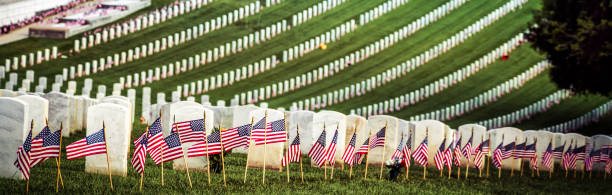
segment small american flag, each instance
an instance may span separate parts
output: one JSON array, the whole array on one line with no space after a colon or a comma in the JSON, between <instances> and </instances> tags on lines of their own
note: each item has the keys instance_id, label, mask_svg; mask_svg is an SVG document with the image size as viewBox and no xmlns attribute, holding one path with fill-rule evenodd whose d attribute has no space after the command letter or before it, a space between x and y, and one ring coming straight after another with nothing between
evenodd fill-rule
<instances>
[{"instance_id":1,"label":"small american flag","mask_svg":"<svg viewBox=\"0 0 612 195\"><path fill-rule=\"evenodd\" d=\"M106 153L106 146L104 134L104 129L102 129L82 139L67 146L66 147L67 159L70 160L77 158L98 154L102 154Z\"/></svg>"},{"instance_id":2,"label":"small american flag","mask_svg":"<svg viewBox=\"0 0 612 195\"><path fill-rule=\"evenodd\" d=\"M342 160L346 163L347 163L351 166L355 163L354 159L355 153L356 133L354 133L349 143L345 149L345 151L342 157Z\"/></svg>"},{"instance_id":3,"label":"small american flag","mask_svg":"<svg viewBox=\"0 0 612 195\"><path fill-rule=\"evenodd\" d=\"M525 147L523 151L520 155L519 157L522 158L534 158L532 157L536 155L536 143L534 140L534 143L525 146Z\"/></svg>"},{"instance_id":4,"label":"small american flag","mask_svg":"<svg viewBox=\"0 0 612 195\"><path fill-rule=\"evenodd\" d=\"M496 168L501 168L502 164L502 159L503 161L502 154L502 144L501 142L495 150L494 150L493 154L492 161Z\"/></svg>"},{"instance_id":5,"label":"small american flag","mask_svg":"<svg viewBox=\"0 0 612 195\"><path fill-rule=\"evenodd\" d=\"M574 149L574 151L573 151L576 156L576 160L585 160L586 152L586 147L588 146L584 145L580 147Z\"/></svg>"},{"instance_id":6,"label":"small american flag","mask_svg":"<svg viewBox=\"0 0 612 195\"><path fill-rule=\"evenodd\" d=\"M571 147L572 144L570 144L570 146L563 156L563 166L564 170L570 170L568 169L573 166L571 166L573 160L571 159L575 159L575 157L573 153L573 151Z\"/></svg>"},{"instance_id":7,"label":"small american flag","mask_svg":"<svg viewBox=\"0 0 612 195\"><path fill-rule=\"evenodd\" d=\"M536 170L538 169L537 156L538 155L534 155L531 159L530 157L530 162L531 168L532 170Z\"/></svg>"},{"instance_id":8,"label":"small american flag","mask_svg":"<svg viewBox=\"0 0 612 195\"><path fill-rule=\"evenodd\" d=\"M514 159L523 158L524 155L526 142L527 141L525 138L525 141L523 143L519 144L516 145L512 155ZM531 157L530 155L529 157Z\"/></svg>"},{"instance_id":9,"label":"small american flag","mask_svg":"<svg viewBox=\"0 0 612 195\"><path fill-rule=\"evenodd\" d=\"M507 159L514 156L514 150L516 145L515 142L512 142L503 147L502 155L502 159ZM502 142L503 144L503 141Z\"/></svg>"},{"instance_id":10,"label":"small american flag","mask_svg":"<svg viewBox=\"0 0 612 195\"><path fill-rule=\"evenodd\" d=\"M362 161L365 156L367 155L369 146L369 138L367 138L364 142L359 148L354 157L354 164L361 164Z\"/></svg>"},{"instance_id":11,"label":"small american flag","mask_svg":"<svg viewBox=\"0 0 612 195\"><path fill-rule=\"evenodd\" d=\"M30 155L32 139L32 132L30 129L30 131L23 144L23 145L19 146L18 149L17 154L17 158L14 163L14 167L15 165L20 171L24 177L24 178L29 179L31 166L30 165Z\"/></svg>"},{"instance_id":12,"label":"small american flag","mask_svg":"<svg viewBox=\"0 0 612 195\"><path fill-rule=\"evenodd\" d=\"M135 141L139 141L134 143L136 148L132 156L131 163L134 169L141 175L144 171L146 156L146 151L148 138L147 137L147 133L146 131Z\"/></svg>"},{"instance_id":13,"label":"small american flag","mask_svg":"<svg viewBox=\"0 0 612 195\"><path fill-rule=\"evenodd\" d=\"M335 159L336 147L338 135L338 130L336 130L334 134L333 138L325 153L326 162L327 160L331 166L335 164Z\"/></svg>"},{"instance_id":14,"label":"small american flag","mask_svg":"<svg viewBox=\"0 0 612 195\"><path fill-rule=\"evenodd\" d=\"M592 170L593 162L593 156L596 155L596 151L598 153L601 151L597 151L593 150L589 155L587 155L584 162L585 168L586 171L590 171Z\"/></svg>"},{"instance_id":15,"label":"small american flag","mask_svg":"<svg viewBox=\"0 0 612 195\"><path fill-rule=\"evenodd\" d=\"M442 170L444 166L444 151L446 139L446 137L442 142L439 148L439 149L436 153L434 157L434 162L435 160L436 167L438 170Z\"/></svg>"},{"instance_id":16,"label":"small american flag","mask_svg":"<svg viewBox=\"0 0 612 195\"><path fill-rule=\"evenodd\" d=\"M546 150L543 154L542 157L542 164L545 166L549 169L552 167L552 141L551 141L548 146Z\"/></svg>"},{"instance_id":17,"label":"small american flag","mask_svg":"<svg viewBox=\"0 0 612 195\"><path fill-rule=\"evenodd\" d=\"M165 144L162 145L163 161L164 162L180 158L184 156L181 144L179 137L179 135L176 131L172 130L170 134L170 135L165 138L164 137Z\"/></svg>"},{"instance_id":18,"label":"small american flag","mask_svg":"<svg viewBox=\"0 0 612 195\"><path fill-rule=\"evenodd\" d=\"M392 160L401 160L403 159L402 150L403 137L402 137L399 142L398 146L394 152L391 157Z\"/></svg>"},{"instance_id":19,"label":"small american flag","mask_svg":"<svg viewBox=\"0 0 612 195\"><path fill-rule=\"evenodd\" d=\"M403 156L404 160L403 158L404 165L406 168L410 167L411 163L411 142L410 138L409 138L404 146L402 150Z\"/></svg>"},{"instance_id":20,"label":"small american flag","mask_svg":"<svg viewBox=\"0 0 612 195\"><path fill-rule=\"evenodd\" d=\"M289 163L287 162L299 162L300 160L300 139L299 134L297 134L293 141L286 152L286 153L281 162L282 167L283 166L285 166Z\"/></svg>"},{"instance_id":21,"label":"small american flag","mask_svg":"<svg viewBox=\"0 0 612 195\"><path fill-rule=\"evenodd\" d=\"M562 159L563 155L563 153L565 146L565 142L564 145L558 147L553 150L551 154L552 158L558 159Z\"/></svg>"},{"instance_id":22,"label":"small american flag","mask_svg":"<svg viewBox=\"0 0 612 195\"><path fill-rule=\"evenodd\" d=\"M488 140L484 140L484 141L480 143L478 148L477 149L478 152L477 153L474 160L475 167L481 170L483 166L483 160L486 153L487 155L488 151L485 151L485 148L488 148L489 143Z\"/></svg>"},{"instance_id":23,"label":"small american flag","mask_svg":"<svg viewBox=\"0 0 612 195\"><path fill-rule=\"evenodd\" d=\"M453 144L451 140L449 140L450 143L447 149L445 150L444 155L444 161L446 165L448 170L451 170L452 165L453 161L453 156L452 152L453 148Z\"/></svg>"},{"instance_id":24,"label":"small american flag","mask_svg":"<svg viewBox=\"0 0 612 195\"><path fill-rule=\"evenodd\" d=\"M244 125L230 129L222 131L221 134L222 139L224 147L224 150L227 151L240 147L248 147L248 138L250 137L251 133L251 124L246 124L248 125Z\"/></svg>"},{"instance_id":25,"label":"small american flag","mask_svg":"<svg viewBox=\"0 0 612 195\"><path fill-rule=\"evenodd\" d=\"M285 126L285 119L275 121L271 122L267 125L270 127L265 130L267 130L264 134L264 139L256 139L255 141L256 145L262 145L266 144L279 143L286 142L287 136Z\"/></svg>"},{"instance_id":26,"label":"small american flag","mask_svg":"<svg viewBox=\"0 0 612 195\"><path fill-rule=\"evenodd\" d=\"M325 148L326 142L325 144L326 138L326 133L324 129L319 137L310 150L308 154L309 157L313 160L316 165L320 167L324 165L325 161Z\"/></svg>"},{"instance_id":27,"label":"small american flag","mask_svg":"<svg viewBox=\"0 0 612 195\"><path fill-rule=\"evenodd\" d=\"M465 156L469 161L470 157L470 156L472 148L473 135L471 135L466 144L462 149L462 151L461 151L464 157Z\"/></svg>"},{"instance_id":28,"label":"small american flag","mask_svg":"<svg viewBox=\"0 0 612 195\"><path fill-rule=\"evenodd\" d=\"M454 162L456 166L460 166L461 160L460 162L461 153L460 142L461 144L460 139L458 139L455 141L453 154L454 158Z\"/></svg>"},{"instance_id":29,"label":"small american flag","mask_svg":"<svg viewBox=\"0 0 612 195\"><path fill-rule=\"evenodd\" d=\"M60 149L59 143L61 136L60 131L57 131L51 134L48 127L45 127L34 139L32 142L30 154L31 156L31 165L32 167L49 158L55 157L59 157Z\"/></svg>"},{"instance_id":30,"label":"small american flag","mask_svg":"<svg viewBox=\"0 0 612 195\"><path fill-rule=\"evenodd\" d=\"M148 130L149 131L148 136L149 136L147 144L147 151L156 164L160 164L161 162L161 147L165 144L164 141L161 124L160 119L161 118L157 118L151 125Z\"/></svg>"},{"instance_id":31,"label":"small american flag","mask_svg":"<svg viewBox=\"0 0 612 195\"><path fill-rule=\"evenodd\" d=\"M610 145L605 145L601 147L601 153L600 157L601 155L599 162L603 162L605 163L610 159L610 155L609 154L611 150L612 152L612 148L610 148Z\"/></svg>"},{"instance_id":32,"label":"small american flag","mask_svg":"<svg viewBox=\"0 0 612 195\"><path fill-rule=\"evenodd\" d=\"M424 139L422 142L417 148L412 155L412 156L416 163L417 163L422 166L426 166L428 161L428 150L427 141L427 137L426 135Z\"/></svg>"},{"instance_id":33,"label":"small american flag","mask_svg":"<svg viewBox=\"0 0 612 195\"><path fill-rule=\"evenodd\" d=\"M222 149L220 133L219 131L213 131L207 138L207 142L200 142L193 145L188 149L188 157L194 157L207 155L220 154Z\"/></svg>"},{"instance_id":34,"label":"small american flag","mask_svg":"<svg viewBox=\"0 0 612 195\"><path fill-rule=\"evenodd\" d=\"M370 149L377 148L375 147L380 147L384 146L385 140L385 135L386 127L382 127L384 128L380 129L370 141L369 146L370 144Z\"/></svg>"},{"instance_id":35,"label":"small american flag","mask_svg":"<svg viewBox=\"0 0 612 195\"><path fill-rule=\"evenodd\" d=\"M267 124L266 123L266 117L263 118L253 125L253 129L252 130L250 139L255 139L253 140L262 139L262 141L265 137L265 130L269 128Z\"/></svg>"},{"instance_id":36,"label":"small american flag","mask_svg":"<svg viewBox=\"0 0 612 195\"><path fill-rule=\"evenodd\" d=\"M490 149L489 145L490 140L486 139L488 140L484 140L481 144L481 149L480 149L482 153L487 154L489 154Z\"/></svg>"},{"instance_id":37,"label":"small american flag","mask_svg":"<svg viewBox=\"0 0 612 195\"><path fill-rule=\"evenodd\" d=\"M184 143L195 142L199 142L203 141L206 136L205 125L204 119L196 119L198 120L185 121L172 124L177 128L181 138L181 142Z\"/></svg>"}]
</instances>

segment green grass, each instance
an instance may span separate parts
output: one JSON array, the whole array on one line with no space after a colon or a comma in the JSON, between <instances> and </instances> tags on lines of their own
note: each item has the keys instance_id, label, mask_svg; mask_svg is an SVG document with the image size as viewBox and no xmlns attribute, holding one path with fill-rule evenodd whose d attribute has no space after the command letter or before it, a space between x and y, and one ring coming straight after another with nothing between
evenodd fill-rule
<instances>
[{"instance_id":1,"label":"green grass","mask_svg":"<svg viewBox=\"0 0 612 195\"><path fill-rule=\"evenodd\" d=\"M603 180L601 173L595 171L593 179L579 179L582 173L578 173L578 179L573 179L570 173L570 179L565 179L559 169L552 179L548 179L548 172L542 172L540 177L531 178L529 170L525 170L525 175L521 178L516 170L514 177L510 177L510 170L503 170L501 179L497 179L497 169L490 166L490 176L486 179L486 171L483 171L483 178L479 177L476 169L470 169L469 178L465 179L465 167L461 172L461 178L456 180L456 168L454 166L451 179L447 178L448 171L444 170L444 177L439 177L439 171L428 167L426 180L422 180L423 168L412 165L408 179L404 179L405 175L405 168L402 172L397 182L388 181L388 168L384 169L383 180L378 179L380 168L377 164L368 167L368 179L363 179L365 165L356 165L353 169L353 179L348 179L349 173L348 167L344 170L335 169L334 174L334 179L323 180L324 169L311 167L309 158L303 155L304 177L305 182L301 183L299 173L299 166L296 162L290 165L291 182L287 183L286 172L280 172L272 170L266 171L266 185L261 185L262 170L250 168L248 172L247 183L243 185L243 178L246 155L235 153L225 154L225 162L227 186L223 185L222 173L211 173L211 184L207 184L207 176L205 172L190 170L193 189L189 188L187 177L184 171L172 170L172 163L164 163L165 186L161 186L161 167L154 164L151 159L147 159L145 172L143 192L147 194L170 193L255 193L259 194L266 193L316 194L333 193L344 194L348 193L365 194L417 193L422 194L474 194L527 193L600 194L608 188L610 180ZM59 192L63 194L87 193L94 194L111 193L108 183L109 179L107 175L90 174L84 172L85 159L67 160L64 153L62 159L62 171L65 188ZM55 162L48 160L33 168L29 187L31 193L50 193L54 191L56 170ZM130 166L127 177L113 176L114 193L138 193L139 182L140 176ZM25 193L25 186L26 182L22 180L0 179L0 186L4 187L2 192L8 194ZM84 136L84 132L80 132L69 138L64 139L63 147L75 141ZM135 135L139 135L145 127L141 125L135 125ZM328 178L331 172L327 169ZM130 149L130 157L134 148Z\"/></svg>"}]
</instances>

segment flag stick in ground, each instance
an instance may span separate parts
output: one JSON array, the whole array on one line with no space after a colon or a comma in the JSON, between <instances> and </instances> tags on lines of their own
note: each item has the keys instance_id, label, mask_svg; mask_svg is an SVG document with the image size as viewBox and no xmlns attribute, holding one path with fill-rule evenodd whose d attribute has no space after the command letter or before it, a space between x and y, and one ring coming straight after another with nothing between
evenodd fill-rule
<instances>
[{"instance_id":1,"label":"flag stick in ground","mask_svg":"<svg viewBox=\"0 0 612 195\"><path fill-rule=\"evenodd\" d=\"M110 185L111 189L111 191L114 191L114 188L112 183L112 179L110 162L110 158L108 152L108 140L106 136L106 133L105 124L103 120L103 128L105 143L106 154L107 164L107 168L109 176Z\"/></svg>"},{"instance_id":2,"label":"flag stick in ground","mask_svg":"<svg viewBox=\"0 0 612 195\"><path fill-rule=\"evenodd\" d=\"M335 163L332 164L332 162L336 161L335 160L335 151L334 154L332 154L334 157L333 159L332 157L332 161L329 161L331 168L331 175L330 179L333 179L334 171L334 167ZM339 122L337 125L336 131L338 131L339 127Z\"/></svg>"},{"instance_id":3,"label":"flag stick in ground","mask_svg":"<svg viewBox=\"0 0 612 195\"><path fill-rule=\"evenodd\" d=\"M549 170L549 179L552 179L552 175L555 167L554 158L552 159L551 168ZM551 136L550 142L548 142L552 145L553 138Z\"/></svg>"},{"instance_id":4,"label":"flag stick in ground","mask_svg":"<svg viewBox=\"0 0 612 195\"><path fill-rule=\"evenodd\" d=\"M289 144L290 146L289 139L287 126L286 119L286 113L284 113L284 123L285 131L287 132L286 139L286 143L285 141L287 148L287 152L289 149ZM290 160L287 160L286 168L287 182L290 182L290 172L289 174L290 168L290 163L288 161Z\"/></svg>"},{"instance_id":5,"label":"flag stick in ground","mask_svg":"<svg viewBox=\"0 0 612 195\"><path fill-rule=\"evenodd\" d=\"M187 164L185 152L182 149L182 140L179 132L178 127L176 124L176 118L177 117L173 116L173 120L174 128L176 131L179 139L179 143L181 143L181 150L183 154L183 158L185 166L186 172L188 179L190 187L191 188L192 188L192 184L190 176L188 162Z\"/></svg>"},{"instance_id":6,"label":"flag stick in ground","mask_svg":"<svg viewBox=\"0 0 612 195\"><path fill-rule=\"evenodd\" d=\"M459 159L459 165L457 165L457 178L459 181L461 177L459 176L461 176L460 172L461 168L461 164L460 166L461 161ZM460 134L461 140L458 141L457 144L458 145L460 146L461 145L461 141L463 138L463 136L461 132ZM460 154L459 157L461 156ZM461 150L461 147L460 148Z\"/></svg>"},{"instance_id":7,"label":"flag stick in ground","mask_svg":"<svg viewBox=\"0 0 612 195\"><path fill-rule=\"evenodd\" d=\"M143 181L144 171L144 166L142 169L141 178L140 176L140 181L139 192L142 192ZM149 130L149 125L147 125L146 132L146 137L142 139L148 139L149 135L149 133L148 128ZM148 141L147 142L148 144Z\"/></svg>"},{"instance_id":8,"label":"flag stick in ground","mask_svg":"<svg viewBox=\"0 0 612 195\"><path fill-rule=\"evenodd\" d=\"M498 169L498 179L502 178L501 177L501 171L502 167L500 166ZM503 148L504 134L502 134L502 138L500 143L502 146Z\"/></svg>"},{"instance_id":9,"label":"flag stick in ground","mask_svg":"<svg viewBox=\"0 0 612 195\"><path fill-rule=\"evenodd\" d=\"M479 178L482 178L482 168L479 168ZM482 137L481 141L482 139L481 145L483 144L482 141L483 142L485 137L483 133ZM482 156L479 158L484 158ZM483 151L478 151L481 152ZM480 163L482 163L481 161ZM485 159L486 161L486 158ZM475 160L476 162L476 159Z\"/></svg>"},{"instance_id":10,"label":"flag stick in ground","mask_svg":"<svg viewBox=\"0 0 612 195\"><path fill-rule=\"evenodd\" d=\"M324 167L324 180L328 179L327 178L327 165L325 161L326 161L326 157L325 154L323 158L324 158L323 162L324 161L323 163ZM326 124L324 121L323 127L323 131L327 130L326 129Z\"/></svg>"},{"instance_id":11,"label":"flag stick in ground","mask_svg":"<svg viewBox=\"0 0 612 195\"><path fill-rule=\"evenodd\" d=\"M569 168L565 170L565 178L569 177L568 176L568 170ZM573 139L572 141L571 139L570 144L568 148L569 151L569 147L570 149L573 143ZM563 161L564 161L565 161L563 157L565 156L565 152L564 151L562 157ZM564 162L562 162L564 163L566 162Z\"/></svg>"},{"instance_id":12,"label":"flag stick in ground","mask_svg":"<svg viewBox=\"0 0 612 195\"><path fill-rule=\"evenodd\" d=\"M266 166L267 148L267 144L265 144L267 141L267 120L268 112L267 108L265 112L264 125L264 156L263 167L262 180L262 184L265 184L265 176Z\"/></svg>"},{"instance_id":13,"label":"flag stick in ground","mask_svg":"<svg viewBox=\"0 0 612 195\"><path fill-rule=\"evenodd\" d=\"M448 150L451 150L449 151L454 152L453 149L455 148L450 148L450 146L452 146L453 141L454 143L455 137L455 133L453 133L453 139L452 139L448 141L452 144L450 144ZM452 171L450 168L449 168L448 173L448 179L450 179ZM452 167L452 158L449 159L449 161L451 161L446 163L451 163L449 167L451 167ZM451 156L453 155L452 153Z\"/></svg>"},{"instance_id":14,"label":"flag stick in ground","mask_svg":"<svg viewBox=\"0 0 612 195\"><path fill-rule=\"evenodd\" d=\"M389 121L386 121L385 126L385 139L383 143L383 147L381 163L380 170L379 180L382 179L382 174L385 160L386 146L387 135L388 129L387 130L388 122Z\"/></svg>"},{"instance_id":15,"label":"flag stick in ground","mask_svg":"<svg viewBox=\"0 0 612 195\"><path fill-rule=\"evenodd\" d=\"M410 167L409 165L407 168L406 166L406 172L405 179L407 180L409 175ZM412 129L409 129L409 134L411 137L409 138L412 138ZM404 160L410 161L410 156L406 157L405 158ZM410 147L412 146L407 146ZM410 143L412 143L411 141ZM411 166L411 163L410 164Z\"/></svg>"},{"instance_id":16,"label":"flag stick in ground","mask_svg":"<svg viewBox=\"0 0 612 195\"><path fill-rule=\"evenodd\" d=\"M587 156L586 153L587 152L589 151L586 151L587 141L585 136L584 140L585 144L585 147L584 154L585 152L584 156ZM581 179L584 179L585 173L585 167L583 167L582 172ZM593 146L595 145L593 142ZM582 161L585 162L585 160Z\"/></svg>"},{"instance_id":17,"label":"flag stick in ground","mask_svg":"<svg viewBox=\"0 0 612 195\"><path fill-rule=\"evenodd\" d=\"M467 162L466 164L465 179L469 178L468 177L469 171L470 159L472 151L472 148L471 147L473 147L471 144L473 143L470 143L470 147L470 151L468 151ZM471 135L469 136L473 137L474 133L474 127L472 127Z\"/></svg>"},{"instance_id":18,"label":"flag stick in ground","mask_svg":"<svg viewBox=\"0 0 612 195\"><path fill-rule=\"evenodd\" d=\"M485 155L486 161L487 159L486 168L486 176L488 179L489 175L489 170L490 162L491 160L490 155ZM491 136L489 133L489 137L488 140L489 144L488 144L490 149L489 150L489 154L490 152L492 147L491 142Z\"/></svg>"},{"instance_id":19,"label":"flag stick in ground","mask_svg":"<svg viewBox=\"0 0 612 195\"><path fill-rule=\"evenodd\" d=\"M165 186L164 179L164 163L163 165L164 160L163 155L164 157L163 152L163 147L160 146L161 165L161 182L162 186ZM161 123L162 114L162 110L160 109L159 115L160 123ZM163 138L163 133L162 135L162 140ZM146 130L149 131L149 129Z\"/></svg>"},{"instance_id":20,"label":"flag stick in ground","mask_svg":"<svg viewBox=\"0 0 612 195\"><path fill-rule=\"evenodd\" d=\"M248 168L248 164L249 156L251 148L250 145L250 140L249 143L246 145L248 146L247 153L247 160L245 166L244 178L243 183L246 183L246 180ZM250 135L252 135L253 126L254 118L252 117L250 129Z\"/></svg>"},{"instance_id":21,"label":"flag stick in ground","mask_svg":"<svg viewBox=\"0 0 612 195\"><path fill-rule=\"evenodd\" d=\"M299 157L300 168L301 176L301 180L303 184L304 182L304 177L302 163L301 151L300 150ZM299 135L299 123L297 126L297 131L296 129L297 135L298 137Z\"/></svg>"},{"instance_id":22,"label":"flag stick in ground","mask_svg":"<svg viewBox=\"0 0 612 195\"><path fill-rule=\"evenodd\" d=\"M30 179L26 179L26 193L30 192L29 191L29 183ZM30 135L33 129L34 124L34 120L31 120L31 124L30 133ZM32 162L29 162L28 163L27 167L28 166L30 166L29 164ZM28 158L28 161L30 160ZM27 157L29 158L30 158L31 157ZM19 168L22 169L24 168ZM29 156L29 154L27 155Z\"/></svg>"},{"instance_id":23,"label":"flag stick in ground","mask_svg":"<svg viewBox=\"0 0 612 195\"><path fill-rule=\"evenodd\" d=\"M364 179L368 178L367 177L367 173L369 160L369 150L370 152L369 141L368 144L366 158L366 163L365 168ZM368 136L368 138L371 138L372 130L371 128Z\"/></svg>"},{"instance_id":24,"label":"flag stick in ground","mask_svg":"<svg viewBox=\"0 0 612 195\"><path fill-rule=\"evenodd\" d=\"M423 179L426 180L426 168L428 163L425 163L424 167L423 165ZM426 127L426 131L425 138L426 140L428 136L428 127Z\"/></svg>"},{"instance_id":25,"label":"flag stick in ground","mask_svg":"<svg viewBox=\"0 0 612 195\"><path fill-rule=\"evenodd\" d=\"M349 179L351 179L352 175L352 171L353 165L351 165L355 163L352 163L351 162L349 173ZM356 129L354 126L353 130L354 134L356 133L356 131L355 133ZM353 155L353 159L350 159L354 162L354 157Z\"/></svg>"},{"instance_id":26,"label":"flag stick in ground","mask_svg":"<svg viewBox=\"0 0 612 195\"><path fill-rule=\"evenodd\" d=\"M205 136L204 141L205 139L206 150L206 154L207 166L206 171L207 169L208 184L211 184L210 167L209 153L208 142L208 136ZM204 110L203 114L204 126L206 126L206 113Z\"/></svg>"},{"instance_id":27,"label":"flag stick in ground","mask_svg":"<svg viewBox=\"0 0 612 195\"><path fill-rule=\"evenodd\" d=\"M58 192L59 184L61 181L62 189L64 189L64 185L60 167L61 167L61 155L62 137L64 136L61 136L63 132L63 123L60 123L60 136L59 149L59 153L55 160L56 160L57 169L56 184L56 192ZM48 121L46 118L46 124L48 127Z\"/></svg>"},{"instance_id":28,"label":"flag stick in ground","mask_svg":"<svg viewBox=\"0 0 612 195\"><path fill-rule=\"evenodd\" d=\"M511 170L511 175L509 176L513 177L514 167L514 163L515 159L512 159L513 165L512 163ZM515 137L514 144L514 146L513 153L516 151L517 140L518 142L517 137Z\"/></svg>"},{"instance_id":29,"label":"flag stick in ground","mask_svg":"<svg viewBox=\"0 0 612 195\"><path fill-rule=\"evenodd\" d=\"M222 168L222 170L224 186L228 186L226 184L226 177L224 163L224 150L222 138L220 135L221 151ZM219 134L223 130L222 127L220 120L219 123L219 132L220 130Z\"/></svg>"}]
</instances>

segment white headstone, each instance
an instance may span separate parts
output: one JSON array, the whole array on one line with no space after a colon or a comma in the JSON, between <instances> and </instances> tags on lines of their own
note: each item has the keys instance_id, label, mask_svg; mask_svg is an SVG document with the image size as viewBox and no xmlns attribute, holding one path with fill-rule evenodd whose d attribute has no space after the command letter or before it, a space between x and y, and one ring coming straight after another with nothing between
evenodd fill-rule
<instances>
[{"instance_id":1,"label":"white headstone","mask_svg":"<svg viewBox=\"0 0 612 195\"><path fill-rule=\"evenodd\" d=\"M102 103L88 108L87 115L87 121L88 121L86 134L90 135L102 129L104 124L105 132L105 136L107 147L108 155L110 162L110 171L112 175L127 176L128 162L130 156L128 154L131 143L131 124L129 120L129 108L121 105L109 103ZM89 173L108 174L108 168L106 154L97 154L95 155L87 156L85 163L85 171Z\"/></svg>"},{"instance_id":2,"label":"white headstone","mask_svg":"<svg viewBox=\"0 0 612 195\"><path fill-rule=\"evenodd\" d=\"M0 177L5 178L20 179L24 179L23 175L20 172L12 163L18 158L16 153L18 146L22 145L28 135L30 127L30 116L28 115L29 105L25 102L14 98L4 97L0 97L0 116L0 145L2 149L0 151L0 162L4 165L0 167Z\"/></svg>"},{"instance_id":3,"label":"white headstone","mask_svg":"<svg viewBox=\"0 0 612 195\"><path fill-rule=\"evenodd\" d=\"M64 137L68 137L70 135L70 131L72 123L71 124L72 118L71 117L72 110L69 96L65 94L56 92L52 92L44 95L43 97L48 100L49 104L49 110L48 108L49 117L48 122L49 120L49 128L53 130L59 129L62 124L64 130L62 133Z\"/></svg>"}]
</instances>

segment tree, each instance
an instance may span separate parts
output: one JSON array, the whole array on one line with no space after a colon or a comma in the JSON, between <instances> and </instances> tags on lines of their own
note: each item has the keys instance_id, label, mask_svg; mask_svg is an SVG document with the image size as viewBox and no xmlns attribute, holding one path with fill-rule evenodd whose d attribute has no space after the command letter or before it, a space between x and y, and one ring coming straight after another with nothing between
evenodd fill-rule
<instances>
[{"instance_id":1,"label":"tree","mask_svg":"<svg viewBox=\"0 0 612 195\"><path fill-rule=\"evenodd\" d=\"M612 97L612 65L611 61L612 49L611 39L612 35L612 24L610 10L610 0L543 0L543 9L535 14L535 23L527 37L533 43L533 47L546 53L548 59L553 65L551 72L552 79L559 88L568 89L578 93L592 93Z\"/></svg>"}]
</instances>

